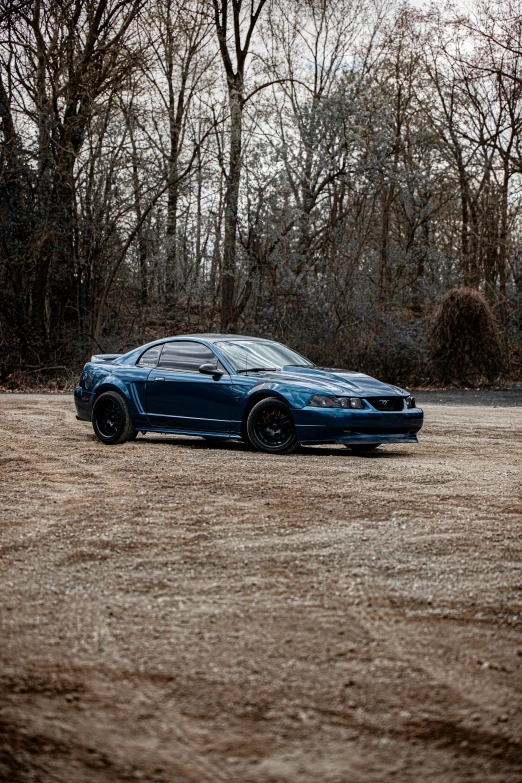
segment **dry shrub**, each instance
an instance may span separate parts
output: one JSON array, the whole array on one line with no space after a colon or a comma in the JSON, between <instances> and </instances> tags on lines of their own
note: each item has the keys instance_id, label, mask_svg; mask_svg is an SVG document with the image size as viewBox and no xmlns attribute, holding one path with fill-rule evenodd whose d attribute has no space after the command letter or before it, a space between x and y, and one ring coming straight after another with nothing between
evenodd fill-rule
<instances>
[{"instance_id":1,"label":"dry shrub","mask_svg":"<svg viewBox=\"0 0 522 783\"><path fill-rule=\"evenodd\" d=\"M436 312L430 336L431 355L435 369L444 384L470 385L492 383L497 379L503 368L503 355L501 338L493 313L486 299L474 288L461 287L452 289L445 294Z\"/></svg>"}]
</instances>

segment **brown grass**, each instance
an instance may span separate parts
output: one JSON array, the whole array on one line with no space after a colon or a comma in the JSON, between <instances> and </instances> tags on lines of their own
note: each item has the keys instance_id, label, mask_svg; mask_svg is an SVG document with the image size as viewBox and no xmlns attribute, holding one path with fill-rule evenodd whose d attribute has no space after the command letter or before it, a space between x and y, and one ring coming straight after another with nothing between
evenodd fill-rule
<instances>
[{"instance_id":1,"label":"brown grass","mask_svg":"<svg viewBox=\"0 0 522 783\"><path fill-rule=\"evenodd\" d=\"M499 331L492 311L486 299L474 288L461 287L452 289L445 294L435 315L430 337L431 358L440 381L444 384L466 385L491 384L498 378L504 367L503 349Z\"/></svg>"}]
</instances>

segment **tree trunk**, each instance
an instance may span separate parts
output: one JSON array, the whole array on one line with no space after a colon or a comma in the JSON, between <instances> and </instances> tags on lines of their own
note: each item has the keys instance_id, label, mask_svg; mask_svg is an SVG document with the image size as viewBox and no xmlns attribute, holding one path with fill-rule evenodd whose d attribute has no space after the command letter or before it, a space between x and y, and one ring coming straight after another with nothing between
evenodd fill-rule
<instances>
[{"instance_id":1,"label":"tree trunk","mask_svg":"<svg viewBox=\"0 0 522 783\"><path fill-rule=\"evenodd\" d=\"M221 274L221 331L226 331L233 327L235 320L234 301L236 277L236 249L238 218L238 209L241 167L243 103L243 85L241 76L237 76L233 79L229 79L230 135L229 160L229 167L226 186L224 223L224 239L223 260Z\"/></svg>"},{"instance_id":2,"label":"tree trunk","mask_svg":"<svg viewBox=\"0 0 522 783\"><path fill-rule=\"evenodd\" d=\"M198 148L197 159L197 164L196 179L197 183L196 202L197 206L196 213L196 236L195 259L195 268L194 279L198 281L202 260L202 184L202 169L201 150Z\"/></svg>"},{"instance_id":3,"label":"tree trunk","mask_svg":"<svg viewBox=\"0 0 522 783\"><path fill-rule=\"evenodd\" d=\"M382 216L381 221L381 243L380 252L381 260L379 282L379 304L381 308L386 308L390 289L391 280L390 257L389 250L391 211L394 195L394 189L391 184L387 187L383 187L381 201Z\"/></svg>"},{"instance_id":4,"label":"tree trunk","mask_svg":"<svg viewBox=\"0 0 522 783\"><path fill-rule=\"evenodd\" d=\"M504 174L501 188L500 209L500 221L498 243L498 269L499 291L500 298L499 307L499 319L504 329L507 325L507 309L506 305L507 289L506 291L507 277L506 269L507 263L508 216L508 202L510 171L509 170L509 158L504 163Z\"/></svg>"},{"instance_id":5,"label":"tree trunk","mask_svg":"<svg viewBox=\"0 0 522 783\"><path fill-rule=\"evenodd\" d=\"M470 258L469 223L469 205L467 195L461 182L461 191L460 195L461 205L461 261L462 277L465 285L471 284L470 275Z\"/></svg>"},{"instance_id":6,"label":"tree trunk","mask_svg":"<svg viewBox=\"0 0 522 783\"><path fill-rule=\"evenodd\" d=\"M140 292L140 304L145 307L148 303L148 279L147 260L148 252L147 241L144 232L139 173L138 166L138 154L132 121L132 117L128 116L127 121L132 150L132 176L134 203L134 208L136 216L136 221L140 228L137 234Z\"/></svg>"}]
</instances>

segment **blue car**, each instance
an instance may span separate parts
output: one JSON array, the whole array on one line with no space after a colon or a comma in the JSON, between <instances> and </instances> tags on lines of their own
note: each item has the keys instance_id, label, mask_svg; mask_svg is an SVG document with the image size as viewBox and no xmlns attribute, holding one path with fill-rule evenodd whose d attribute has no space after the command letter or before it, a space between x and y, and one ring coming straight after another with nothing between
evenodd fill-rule
<instances>
[{"instance_id":1,"label":"blue car","mask_svg":"<svg viewBox=\"0 0 522 783\"><path fill-rule=\"evenodd\" d=\"M103 444L118 444L135 438L139 432L172 433L202 437L210 440L235 439L249 443L259 451L283 454L307 444L342 444L357 452L369 452L386 443L417 443L417 434L423 425L423 413L408 392L357 372L319 367L286 346L270 340L222 334L200 334L166 338L140 347L122 355L96 355L86 364L74 396L78 419L92 422L95 435Z\"/></svg>"}]
</instances>

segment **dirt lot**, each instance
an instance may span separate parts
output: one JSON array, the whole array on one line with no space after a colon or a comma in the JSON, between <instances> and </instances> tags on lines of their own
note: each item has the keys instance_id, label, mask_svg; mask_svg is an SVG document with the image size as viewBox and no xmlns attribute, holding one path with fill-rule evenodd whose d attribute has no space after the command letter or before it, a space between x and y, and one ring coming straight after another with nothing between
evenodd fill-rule
<instances>
[{"instance_id":1,"label":"dirt lot","mask_svg":"<svg viewBox=\"0 0 522 783\"><path fill-rule=\"evenodd\" d=\"M232 443L214 447L201 440L148 436L123 446L105 447L95 441L89 426L75 421L71 396L0 395L1 588L0 603L0 780L96 783L133 780L156 782L318 783L484 781L519 783L522 779L522 408L426 405L427 423L419 446L386 447L372 457L355 457L346 448L311 448L287 457L264 456Z\"/></svg>"}]
</instances>

